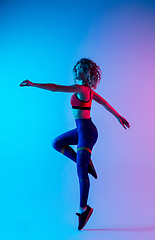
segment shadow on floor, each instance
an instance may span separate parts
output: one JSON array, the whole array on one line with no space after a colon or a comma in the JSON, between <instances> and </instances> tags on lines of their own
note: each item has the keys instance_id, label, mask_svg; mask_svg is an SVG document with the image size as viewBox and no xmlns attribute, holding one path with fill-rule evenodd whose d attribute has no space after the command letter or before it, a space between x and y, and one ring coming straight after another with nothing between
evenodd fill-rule
<instances>
[{"instance_id":1,"label":"shadow on floor","mask_svg":"<svg viewBox=\"0 0 155 240\"><path fill-rule=\"evenodd\" d=\"M146 232L155 231L155 226L150 226L152 227L137 227L133 228L135 227L131 228L110 228L96 229L84 229L81 231L119 231L134 232Z\"/></svg>"}]
</instances>

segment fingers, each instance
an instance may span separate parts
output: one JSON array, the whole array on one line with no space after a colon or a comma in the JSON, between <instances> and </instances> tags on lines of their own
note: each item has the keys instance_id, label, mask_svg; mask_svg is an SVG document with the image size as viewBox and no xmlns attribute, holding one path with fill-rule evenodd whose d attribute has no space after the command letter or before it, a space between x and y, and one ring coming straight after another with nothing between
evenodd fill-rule
<instances>
[{"instance_id":1,"label":"fingers","mask_svg":"<svg viewBox=\"0 0 155 240\"><path fill-rule=\"evenodd\" d=\"M21 86L27 86L27 84L24 80L20 85Z\"/></svg>"},{"instance_id":2,"label":"fingers","mask_svg":"<svg viewBox=\"0 0 155 240\"><path fill-rule=\"evenodd\" d=\"M120 121L121 125L126 129L128 128L126 127L130 128L130 125L127 120L122 117L121 116Z\"/></svg>"},{"instance_id":3,"label":"fingers","mask_svg":"<svg viewBox=\"0 0 155 240\"><path fill-rule=\"evenodd\" d=\"M130 126L129 122L125 121L125 125L129 128L130 128Z\"/></svg>"},{"instance_id":4,"label":"fingers","mask_svg":"<svg viewBox=\"0 0 155 240\"><path fill-rule=\"evenodd\" d=\"M125 129L128 129L126 127L130 128L130 125L125 123L126 124L122 124Z\"/></svg>"},{"instance_id":5,"label":"fingers","mask_svg":"<svg viewBox=\"0 0 155 240\"><path fill-rule=\"evenodd\" d=\"M126 128L123 122L121 122L121 124L126 130Z\"/></svg>"},{"instance_id":6,"label":"fingers","mask_svg":"<svg viewBox=\"0 0 155 240\"><path fill-rule=\"evenodd\" d=\"M125 129L128 129L126 127L130 128L130 124L129 123L125 118L121 117L120 118L120 122Z\"/></svg>"},{"instance_id":7,"label":"fingers","mask_svg":"<svg viewBox=\"0 0 155 240\"><path fill-rule=\"evenodd\" d=\"M30 81L27 80L25 80L19 85L23 87L24 86L31 86L27 83Z\"/></svg>"}]
</instances>

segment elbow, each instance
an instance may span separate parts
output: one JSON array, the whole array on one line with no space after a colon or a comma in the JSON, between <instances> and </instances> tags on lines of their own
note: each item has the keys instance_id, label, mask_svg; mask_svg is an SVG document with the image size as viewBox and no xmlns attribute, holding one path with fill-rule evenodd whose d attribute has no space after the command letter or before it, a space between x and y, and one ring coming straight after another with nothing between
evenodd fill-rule
<instances>
[{"instance_id":1,"label":"elbow","mask_svg":"<svg viewBox=\"0 0 155 240\"><path fill-rule=\"evenodd\" d=\"M52 84L51 91L56 92L57 90L57 85L56 84Z\"/></svg>"}]
</instances>

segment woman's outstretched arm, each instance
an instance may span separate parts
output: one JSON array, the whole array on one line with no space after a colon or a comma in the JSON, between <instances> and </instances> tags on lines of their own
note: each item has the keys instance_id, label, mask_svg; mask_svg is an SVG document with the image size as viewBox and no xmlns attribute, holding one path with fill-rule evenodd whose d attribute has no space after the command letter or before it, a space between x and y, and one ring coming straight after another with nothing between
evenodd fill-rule
<instances>
[{"instance_id":1,"label":"woman's outstretched arm","mask_svg":"<svg viewBox=\"0 0 155 240\"><path fill-rule=\"evenodd\" d=\"M28 80L23 81L20 85L21 87L26 86L37 87L42 89L49 90L55 92L55 91L62 92L75 92L79 93L83 92L81 90L81 86L76 84L68 86L54 84L52 83L45 84L35 83L32 82L27 79Z\"/></svg>"},{"instance_id":2,"label":"woman's outstretched arm","mask_svg":"<svg viewBox=\"0 0 155 240\"><path fill-rule=\"evenodd\" d=\"M94 91L93 92L93 99L97 102L105 107L106 109L107 110L115 116L123 127L126 129L126 127L130 128L130 125L127 120L118 113L109 103L98 94Z\"/></svg>"}]
</instances>

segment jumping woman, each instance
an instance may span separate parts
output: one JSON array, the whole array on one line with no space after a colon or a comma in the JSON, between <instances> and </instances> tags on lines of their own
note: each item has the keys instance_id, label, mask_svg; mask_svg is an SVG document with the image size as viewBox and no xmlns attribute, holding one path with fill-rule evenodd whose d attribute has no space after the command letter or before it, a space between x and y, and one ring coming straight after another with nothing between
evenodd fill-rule
<instances>
[{"instance_id":1,"label":"jumping woman","mask_svg":"<svg viewBox=\"0 0 155 240\"><path fill-rule=\"evenodd\" d=\"M36 87L48 90L55 92L66 92L73 93L71 100L72 109L73 115L75 119L76 124L76 128L61 135L54 139L52 145L54 149L63 154L67 157L74 161L77 165L77 172L79 180L80 194L80 200L79 213L75 213L79 216L79 224L78 229L81 230L86 224L94 209L87 204L90 182L89 181L88 173L97 179L97 175L95 169L91 160L92 149L97 140L98 136L97 130L90 117L90 113L92 101L93 100L104 106L107 110L115 116L119 122L125 129L130 127L128 121L119 114L109 103L92 89L96 89L97 85L100 81L101 77L101 71L99 67L92 60L85 58L81 58L76 64L73 69L74 79L74 84L69 86L59 85L51 83L52 84L44 84L34 83L28 80L23 81L19 86L27 86ZM77 145L77 153L69 146L71 145Z\"/></svg>"}]
</instances>

